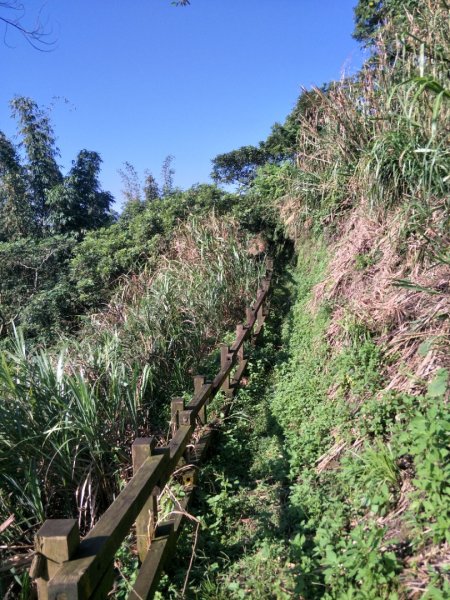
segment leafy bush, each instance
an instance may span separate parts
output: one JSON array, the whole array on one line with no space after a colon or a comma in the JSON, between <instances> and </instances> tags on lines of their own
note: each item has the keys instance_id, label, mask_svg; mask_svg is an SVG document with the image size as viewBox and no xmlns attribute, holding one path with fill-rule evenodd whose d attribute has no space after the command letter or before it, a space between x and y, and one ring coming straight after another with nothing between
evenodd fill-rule
<instances>
[{"instance_id":1,"label":"leafy bush","mask_svg":"<svg viewBox=\"0 0 450 600\"><path fill-rule=\"evenodd\" d=\"M77 248L70 265L70 275L81 302L85 310L99 307L107 301L119 277L132 271L140 270L145 264L147 269L157 261L158 257L166 248L178 223L184 221L190 216L206 216L212 211L218 216L228 213L236 201L233 195L223 192L213 185L199 185L183 192L175 192L168 197L153 200L144 204L141 210L131 214L126 211L117 223L107 228L98 230L87 235Z\"/></svg>"},{"instance_id":2,"label":"leafy bush","mask_svg":"<svg viewBox=\"0 0 450 600\"><path fill-rule=\"evenodd\" d=\"M71 284L67 276L68 264L77 242L73 236L54 236L42 239L23 238L15 241L0 243L0 336L5 337L11 329L13 320L30 337L35 337L38 341L54 339L57 333L70 323L74 317L75 301Z\"/></svg>"}]
</instances>

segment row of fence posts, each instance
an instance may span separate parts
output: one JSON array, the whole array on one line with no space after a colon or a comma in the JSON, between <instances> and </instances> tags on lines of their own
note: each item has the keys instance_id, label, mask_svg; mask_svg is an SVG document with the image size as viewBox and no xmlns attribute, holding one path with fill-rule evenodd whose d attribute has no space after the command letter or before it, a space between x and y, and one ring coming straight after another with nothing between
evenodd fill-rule
<instances>
[{"instance_id":1,"label":"row of fence posts","mask_svg":"<svg viewBox=\"0 0 450 600\"><path fill-rule=\"evenodd\" d=\"M244 352L244 341L248 339L254 342L264 323L267 313L266 300L273 269L272 261L268 260L266 277L262 280L256 303L246 311L247 322L236 327L236 340L232 346L221 344L221 368L213 382L207 382L203 375L194 376L194 397L186 407L183 398L173 398L171 404L171 440L167 446L157 448L155 438L137 438L132 445L133 478L82 542L76 519L52 519L45 522L35 537L35 555L29 574L36 581L39 600L98 600L106 598L114 582L114 556L134 522L135 526L137 551L141 564L136 582L129 595L129 600L141 600L153 597L164 563L175 544L183 522L183 513L187 508L195 486L198 466L205 454L215 429L214 423L207 426L206 406L220 389L225 394L226 402L223 411L227 415L233 397L247 364ZM158 496L175 471L184 487L185 495L175 515L158 524ZM200 437L194 446L188 445L195 428L201 426Z\"/></svg>"}]
</instances>

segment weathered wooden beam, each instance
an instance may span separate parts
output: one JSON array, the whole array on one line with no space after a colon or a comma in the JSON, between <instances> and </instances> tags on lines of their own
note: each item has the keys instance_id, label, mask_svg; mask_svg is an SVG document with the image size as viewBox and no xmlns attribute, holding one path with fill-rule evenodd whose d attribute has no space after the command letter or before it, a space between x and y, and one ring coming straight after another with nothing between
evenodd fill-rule
<instances>
[{"instance_id":1,"label":"weathered wooden beam","mask_svg":"<svg viewBox=\"0 0 450 600\"><path fill-rule=\"evenodd\" d=\"M49 600L86 600L94 593L99 581L110 567L113 558L154 488L165 475L170 463L168 455L163 454L147 458L128 484L81 543L73 559L63 564L59 570L49 582L48 589Z\"/></svg>"},{"instance_id":2,"label":"weathered wooden beam","mask_svg":"<svg viewBox=\"0 0 450 600\"><path fill-rule=\"evenodd\" d=\"M236 362L237 351L230 348L226 345L227 351L225 358L225 351L221 351L221 361L223 360L223 366L212 382L213 392L214 396L222 387L234 366Z\"/></svg>"},{"instance_id":3,"label":"weathered wooden beam","mask_svg":"<svg viewBox=\"0 0 450 600\"><path fill-rule=\"evenodd\" d=\"M189 463L194 466L198 466L204 458L208 449L212 442L214 436L217 432L213 427L209 426L202 433L201 437L192 449L190 449L189 456Z\"/></svg>"},{"instance_id":4,"label":"weathered wooden beam","mask_svg":"<svg viewBox=\"0 0 450 600\"><path fill-rule=\"evenodd\" d=\"M176 542L181 530L184 519L183 514L189 507L194 489L189 483L185 496L180 502L179 513L158 526L153 540L147 556L139 571L137 578L132 590L128 596L128 600L151 600L156 590L160 576L165 564L176 548ZM205 455L212 438L214 431L209 428L202 435L200 439L191 452L195 457L195 464L200 463Z\"/></svg>"},{"instance_id":5,"label":"weathered wooden beam","mask_svg":"<svg viewBox=\"0 0 450 600\"><path fill-rule=\"evenodd\" d=\"M171 426L172 436L175 435L176 430L178 429L180 424L179 419L179 414L184 411L184 399L181 397L176 397L171 400Z\"/></svg>"},{"instance_id":6,"label":"weathered wooden beam","mask_svg":"<svg viewBox=\"0 0 450 600\"><path fill-rule=\"evenodd\" d=\"M169 448L170 452L169 454L171 471L170 476L177 466L185 451L188 444L189 444L192 434L194 430L194 425L180 425L180 426L175 435L169 442Z\"/></svg>"},{"instance_id":7,"label":"weathered wooden beam","mask_svg":"<svg viewBox=\"0 0 450 600\"><path fill-rule=\"evenodd\" d=\"M112 560L111 564L106 571L92 594L89 598L89 600L105 600L109 597L109 593L113 585L115 573L114 572L114 563Z\"/></svg>"},{"instance_id":8,"label":"weathered wooden beam","mask_svg":"<svg viewBox=\"0 0 450 600\"><path fill-rule=\"evenodd\" d=\"M159 528L160 532L153 541L146 559L142 564L132 590L128 596L128 600L151 600L153 597L166 561L175 548L177 538L173 522L170 526L166 526L164 530Z\"/></svg>"},{"instance_id":9,"label":"weathered wooden beam","mask_svg":"<svg viewBox=\"0 0 450 600\"><path fill-rule=\"evenodd\" d=\"M202 391L206 385L206 378L202 375L196 375L193 377L194 385L194 399L196 396L200 396ZM206 409L207 399L205 399L202 406L199 410L198 415L199 420L202 425L206 424L207 420L207 413Z\"/></svg>"},{"instance_id":10,"label":"weathered wooden beam","mask_svg":"<svg viewBox=\"0 0 450 600\"><path fill-rule=\"evenodd\" d=\"M69 560L74 554L79 546L80 540L78 522L74 519L54 519L45 521L43 525L36 534L35 543L36 556L33 562L30 574L33 579L36 579L39 600L48 600L48 582L57 572L61 567L62 563Z\"/></svg>"},{"instance_id":11,"label":"weathered wooden beam","mask_svg":"<svg viewBox=\"0 0 450 600\"><path fill-rule=\"evenodd\" d=\"M230 375L231 369L233 365L233 358L235 362L237 352L230 352L230 347L226 344L221 344L221 371L227 371L227 375L225 377L221 388L224 393L227 397L231 397L234 393L234 389L230 384Z\"/></svg>"},{"instance_id":12,"label":"weathered wooden beam","mask_svg":"<svg viewBox=\"0 0 450 600\"><path fill-rule=\"evenodd\" d=\"M236 348L238 360L241 361L245 359L244 345L245 335L247 333L245 328L243 324L238 324L236 327L236 340L241 340L243 341L239 344L238 344ZM231 349L235 349L234 344L231 348Z\"/></svg>"},{"instance_id":13,"label":"weathered wooden beam","mask_svg":"<svg viewBox=\"0 0 450 600\"><path fill-rule=\"evenodd\" d=\"M207 405L212 396L214 391L211 383L204 383L198 393L195 393L193 398L186 407L186 410L193 411L194 424L197 418L200 413L203 406ZM185 421L184 424L188 424Z\"/></svg>"},{"instance_id":14,"label":"weathered wooden beam","mask_svg":"<svg viewBox=\"0 0 450 600\"><path fill-rule=\"evenodd\" d=\"M136 527L136 537L138 553L140 559L142 562L147 554L156 524L157 518L157 500L159 488L155 487L136 519L135 525ZM135 475L147 458L151 456L152 452L156 446L156 439L152 437L150 438L137 438L132 445L132 452L133 474Z\"/></svg>"},{"instance_id":15,"label":"weathered wooden beam","mask_svg":"<svg viewBox=\"0 0 450 600\"><path fill-rule=\"evenodd\" d=\"M240 361L239 365L234 374L232 375L231 380L231 386L235 389L238 387L244 373L246 369L248 363L248 359L245 359Z\"/></svg>"},{"instance_id":16,"label":"weathered wooden beam","mask_svg":"<svg viewBox=\"0 0 450 600\"><path fill-rule=\"evenodd\" d=\"M254 335L255 337L258 336L262 329L265 321L266 316L265 314L263 305L261 305L258 310L257 313L257 324L255 328Z\"/></svg>"},{"instance_id":17,"label":"weathered wooden beam","mask_svg":"<svg viewBox=\"0 0 450 600\"><path fill-rule=\"evenodd\" d=\"M230 351L237 352L239 357L240 350L243 346L245 341L250 338L251 334L251 329L245 324L239 324L237 327L236 339L230 347Z\"/></svg>"}]
</instances>

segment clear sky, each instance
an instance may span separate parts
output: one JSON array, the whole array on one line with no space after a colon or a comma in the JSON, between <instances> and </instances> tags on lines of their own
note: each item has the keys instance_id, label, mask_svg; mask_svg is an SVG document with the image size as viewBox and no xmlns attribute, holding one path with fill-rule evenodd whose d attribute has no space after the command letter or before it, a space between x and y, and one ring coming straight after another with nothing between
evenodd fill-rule
<instances>
[{"instance_id":1,"label":"clear sky","mask_svg":"<svg viewBox=\"0 0 450 600\"><path fill-rule=\"evenodd\" d=\"M0 42L1 85L0 90L0 128L9 136L16 131L10 116L9 100L15 95L30 96L41 105L52 107L52 119L61 152L61 166L67 171L78 151L84 148L99 152L103 160L101 180L104 188L112 192L120 203L121 183L117 170L128 160L141 173L148 168L158 179L165 155L174 154L175 184L183 188L209 180L212 158L217 154L265 139L274 121L283 121L293 106L302 86L320 85L360 66L362 59L358 44L352 40L354 0L191 0L191 6L175 8L169 0L45 0L23 0L26 8L25 25L39 14L56 42L51 52L38 52L11 30L6 36L6 44Z\"/></svg>"}]
</instances>

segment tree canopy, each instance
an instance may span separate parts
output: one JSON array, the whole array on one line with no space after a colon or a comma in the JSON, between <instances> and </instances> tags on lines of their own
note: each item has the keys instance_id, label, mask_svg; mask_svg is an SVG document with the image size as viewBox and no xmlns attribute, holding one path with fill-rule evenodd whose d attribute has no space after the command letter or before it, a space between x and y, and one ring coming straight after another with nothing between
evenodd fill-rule
<instances>
[{"instance_id":1,"label":"tree canopy","mask_svg":"<svg viewBox=\"0 0 450 600\"><path fill-rule=\"evenodd\" d=\"M294 160L299 128L299 116L308 110L315 97L314 92L303 90L294 107L282 124L277 122L272 126L270 134L265 141L260 142L257 146L249 145L218 155L212 160L213 168L211 175L214 181L225 184L237 184L244 187L249 185L255 178L258 168L268 163L280 163Z\"/></svg>"},{"instance_id":2,"label":"tree canopy","mask_svg":"<svg viewBox=\"0 0 450 600\"><path fill-rule=\"evenodd\" d=\"M407 12L411 12L420 5L419 0L359 0L354 10L355 20L355 25L353 37L367 46L373 43L381 27L389 20L393 21L398 25L405 24Z\"/></svg>"},{"instance_id":3,"label":"tree canopy","mask_svg":"<svg viewBox=\"0 0 450 600\"><path fill-rule=\"evenodd\" d=\"M80 233L106 224L114 218L111 209L113 198L108 192L102 191L98 177L100 172L101 158L96 152L85 150L80 151L67 175L63 176L57 161L59 151L55 144L55 135L47 114L31 98L17 97L11 103L13 115L18 123L21 151L0 131L0 241L9 241L31 235L42 237L49 234L73 232Z\"/></svg>"}]
</instances>

